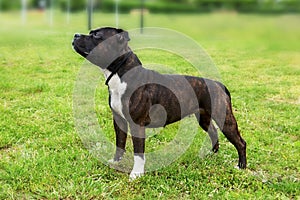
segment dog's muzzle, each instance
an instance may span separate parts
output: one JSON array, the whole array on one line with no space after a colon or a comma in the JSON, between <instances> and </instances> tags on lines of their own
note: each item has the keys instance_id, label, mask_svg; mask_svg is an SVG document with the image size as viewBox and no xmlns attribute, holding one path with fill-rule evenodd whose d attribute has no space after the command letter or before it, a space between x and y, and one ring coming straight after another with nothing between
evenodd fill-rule
<instances>
[{"instance_id":1,"label":"dog's muzzle","mask_svg":"<svg viewBox=\"0 0 300 200\"><path fill-rule=\"evenodd\" d=\"M89 54L89 52L84 50L82 50L82 48L76 41L80 39L82 35L78 33L77 33L73 35L75 36L74 37L72 43L73 49L77 52L84 57L87 57Z\"/></svg>"},{"instance_id":2,"label":"dog's muzzle","mask_svg":"<svg viewBox=\"0 0 300 200\"><path fill-rule=\"evenodd\" d=\"M74 35L74 40L75 40L81 37L81 34L77 33Z\"/></svg>"},{"instance_id":3,"label":"dog's muzzle","mask_svg":"<svg viewBox=\"0 0 300 200\"><path fill-rule=\"evenodd\" d=\"M73 42L72 41L73 48L75 44L74 43L75 41L81 37L81 34L77 33L76 33L73 38Z\"/></svg>"}]
</instances>

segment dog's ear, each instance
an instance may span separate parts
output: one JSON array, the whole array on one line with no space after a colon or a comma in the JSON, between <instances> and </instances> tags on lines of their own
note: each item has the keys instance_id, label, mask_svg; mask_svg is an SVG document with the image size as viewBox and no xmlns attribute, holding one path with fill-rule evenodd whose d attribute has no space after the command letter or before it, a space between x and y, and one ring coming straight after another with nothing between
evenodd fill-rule
<instances>
[{"instance_id":1,"label":"dog's ear","mask_svg":"<svg viewBox=\"0 0 300 200\"><path fill-rule=\"evenodd\" d=\"M118 35L118 39L120 42L125 41L130 41L129 35L127 31L125 31L122 29L117 29Z\"/></svg>"}]
</instances>

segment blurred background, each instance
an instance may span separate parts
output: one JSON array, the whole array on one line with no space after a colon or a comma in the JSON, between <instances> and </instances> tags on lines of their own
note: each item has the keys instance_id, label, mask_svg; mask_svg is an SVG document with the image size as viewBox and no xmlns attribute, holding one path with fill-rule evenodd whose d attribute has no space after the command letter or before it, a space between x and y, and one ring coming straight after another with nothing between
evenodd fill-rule
<instances>
[{"instance_id":1,"label":"blurred background","mask_svg":"<svg viewBox=\"0 0 300 200\"><path fill-rule=\"evenodd\" d=\"M300 0L12 0L0 0L0 13L11 11L15 12L17 11L21 11L22 24L26 22L28 11L36 11L43 12L48 10L48 22L52 25L54 21L54 11L60 11L67 14L66 20L69 24L70 20L70 13L76 13L86 11L90 14L87 21L89 30L92 27L92 13L116 13L116 16L120 13L125 14L140 14L144 11L142 14L152 13L175 14L185 13L194 14L199 14L215 12L229 12L244 13L267 14L275 14L298 13L300 12ZM118 27L119 20L118 16L115 17L116 24ZM144 20L142 16L140 22L140 26L143 26Z\"/></svg>"},{"instance_id":2,"label":"blurred background","mask_svg":"<svg viewBox=\"0 0 300 200\"><path fill-rule=\"evenodd\" d=\"M206 19L206 22L217 23L226 23L232 20L232 15L241 18L246 15L259 16L263 19L275 16L282 15L296 14L300 13L300 0L12 0L0 0L0 22L2 30L12 28L20 25L27 25L31 29L49 29L49 28L73 32L74 31L84 31L101 26L113 26L127 29L134 28L141 28L146 26L171 28L180 31L193 37L194 36L184 31L192 25L198 26L199 18ZM216 14L220 14L218 19L214 20L211 14ZM193 15L191 19L183 19ZM248 21L246 18L243 23Z\"/></svg>"},{"instance_id":3,"label":"blurred background","mask_svg":"<svg viewBox=\"0 0 300 200\"><path fill-rule=\"evenodd\" d=\"M300 1L296 0L122 0L124 1L118 0L12 0L0 0L0 11L16 10L20 9L24 3L28 9L44 9L52 6L60 9L63 11L72 11L72 12L84 10L88 2L92 2L94 10L100 10L104 12L111 12L115 10L115 4L118 3L121 12L129 12L133 9L140 8L142 3L144 3L146 8L151 12L165 12L169 13L171 12L175 13L182 12L209 12L219 10L232 10L240 12L272 13L300 12Z\"/></svg>"}]
</instances>

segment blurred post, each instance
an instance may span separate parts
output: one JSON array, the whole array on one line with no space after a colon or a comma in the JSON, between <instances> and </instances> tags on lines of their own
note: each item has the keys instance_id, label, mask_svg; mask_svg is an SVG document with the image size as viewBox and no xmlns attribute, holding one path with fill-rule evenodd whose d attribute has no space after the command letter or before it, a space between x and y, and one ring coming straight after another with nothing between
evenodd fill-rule
<instances>
[{"instance_id":1,"label":"blurred post","mask_svg":"<svg viewBox=\"0 0 300 200\"><path fill-rule=\"evenodd\" d=\"M117 29L119 26L119 0L114 0L116 1L115 6L115 13L116 27Z\"/></svg>"},{"instance_id":2,"label":"blurred post","mask_svg":"<svg viewBox=\"0 0 300 200\"><path fill-rule=\"evenodd\" d=\"M50 26L53 26L53 0L50 0L50 14L49 19L50 17L49 22L50 20Z\"/></svg>"},{"instance_id":3,"label":"blurred post","mask_svg":"<svg viewBox=\"0 0 300 200\"><path fill-rule=\"evenodd\" d=\"M88 0L87 10L88 14L88 30L91 30L92 26L92 19L93 5L93 0Z\"/></svg>"},{"instance_id":4,"label":"blurred post","mask_svg":"<svg viewBox=\"0 0 300 200\"><path fill-rule=\"evenodd\" d=\"M67 0L67 24L71 23L70 22L70 0Z\"/></svg>"},{"instance_id":5,"label":"blurred post","mask_svg":"<svg viewBox=\"0 0 300 200\"><path fill-rule=\"evenodd\" d=\"M22 5L21 12L22 24L23 26L26 22L27 14L27 0L21 0L21 7Z\"/></svg>"},{"instance_id":6,"label":"blurred post","mask_svg":"<svg viewBox=\"0 0 300 200\"><path fill-rule=\"evenodd\" d=\"M46 9L47 5L46 0L39 0L38 3L38 7L41 12L42 12Z\"/></svg>"},{"instance_id":7,"label":"blurred post","mask_svg":"<svg viewBox=\"0 0 300 200\"><path fill-rule=\"evenodd\" d=\"M141 0L141 11L140 26L140 32L143 33L144 23L144 6L145 0Z\"/></svg>"}]
</instances>

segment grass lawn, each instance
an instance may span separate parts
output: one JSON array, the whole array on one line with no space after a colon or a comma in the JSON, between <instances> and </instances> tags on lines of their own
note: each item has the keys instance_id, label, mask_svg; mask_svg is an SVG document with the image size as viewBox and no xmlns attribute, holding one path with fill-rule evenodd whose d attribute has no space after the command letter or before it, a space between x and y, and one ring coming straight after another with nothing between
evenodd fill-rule
<instances>
[{"instance_id":1,"label":"grass lawn","mask_svg":"<svg viewBox=\"0 0 300 200\"><path fill-rule=\"evenodd\" d=\"M128 174L116 171L103 164L84 147L75 129L72 104L74 84L84 60L71 49L71 42L74 32L86 32L85 13L72 14L68 24L64 14L56 12L53 25L49 25L48 15L37 12L29 12L26 25L21 25L20 13L0 13L0 180L0 199L104 199L108 198L131 199L153 198L174 199L300 199L300 37L299 15L241 15L233 13L218 13L195 15L147 15L145 25L151 27L160 27L174 29L192 38L204 47L215 63L224 83L231 92L234 110L243 137L247 142L248 169L239 171L234 167L237 163L237 152L220 132L220 151L216 154L199 157L199 150L206 135L201 129L187 152L173 163L165 168L148 173L143 177L133 182L128 182ZM97 104L95 106L99 123L110 135L113 142L113 129L110 110L107 104L108 96L102 75L95 96ZM155 56L157 62L176 67L176 71L189 75L180 58L169 58L154 51L137 51L143 63L151 63ZM168 142L176 128L176 124L166 128L163 134L150 137L147 142L146 151L153 151ZM138 15L121 15L119 25L125 29L137 28L139 23ZM94 14L94 26L115 26L113 14ZM128 150L132 151L131 144L128 140Z\"/></svg>"}]
</instances>

